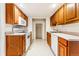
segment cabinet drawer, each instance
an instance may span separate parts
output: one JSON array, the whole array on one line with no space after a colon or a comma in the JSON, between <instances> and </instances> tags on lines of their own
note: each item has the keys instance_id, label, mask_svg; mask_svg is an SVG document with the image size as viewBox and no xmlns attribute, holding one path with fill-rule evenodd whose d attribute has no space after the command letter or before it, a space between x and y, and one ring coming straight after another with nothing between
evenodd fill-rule
<instances>
[{"instance_id":1,"label":"cabinet drawer","mask_svg":"<svg viewBox=\"0 0 79 59\"><path fill-rule=\"evenodd\" d=\"M58 38L58 42L62 43L63 45L68 46L68 41L63 38L59 37Z\"/></svg>"}]
</instances>

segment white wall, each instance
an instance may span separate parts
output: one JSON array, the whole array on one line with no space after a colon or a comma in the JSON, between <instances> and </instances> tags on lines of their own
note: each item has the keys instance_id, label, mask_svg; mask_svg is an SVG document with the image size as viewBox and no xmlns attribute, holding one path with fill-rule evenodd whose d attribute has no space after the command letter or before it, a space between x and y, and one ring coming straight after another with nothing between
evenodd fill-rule
<instances>
[{"instance_id":1,"label":"white wall","mask_svg":"<svg viewBox=\"0 0 79 59\"><path fill-rule=\"evenodd\" d=\"M51 30L50 23L50 18L48 16L46 19L46 32L50 31Z\"/></svg>"},{"instance_id":2,"label":"white wall","mask_svg":"<svg viewBox=\"0 0 79 59\"><path fill-rule=\"evenodd\" d=\"M0 56L4 56L6 51L5 49L6 47L5 41L6 43L5 38L5 4L1 3L0 4Z\"/></svg>"},{"instance_id":3,"label":"white wall","mask_svg":"<svg viewBox=\"0 0 79 59\"><path fill-rule=\"evenodd\" d=\"M28 32L32 31L32 18L30 17L28 17Z\"/></svg>"}]
</instances>

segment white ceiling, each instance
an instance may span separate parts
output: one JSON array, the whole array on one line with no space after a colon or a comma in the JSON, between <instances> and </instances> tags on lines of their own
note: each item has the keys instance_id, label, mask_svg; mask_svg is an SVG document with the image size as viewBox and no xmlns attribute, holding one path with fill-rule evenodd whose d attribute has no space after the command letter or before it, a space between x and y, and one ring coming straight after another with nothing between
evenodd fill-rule
<instances>
[{"instance_id":1,"label":"white ceiling","mask_svg":"<svg viewBox=\"0 0 79 59\"><path fill-rule=\"evenodd\" d=\"M53 14L54 14L57 9L63 4L61 3L62 4L58 3L54 4L56 3L19 3L17 4L16 4L24 13L30 17L49 17Z\"/></svg>"}]
</instances>

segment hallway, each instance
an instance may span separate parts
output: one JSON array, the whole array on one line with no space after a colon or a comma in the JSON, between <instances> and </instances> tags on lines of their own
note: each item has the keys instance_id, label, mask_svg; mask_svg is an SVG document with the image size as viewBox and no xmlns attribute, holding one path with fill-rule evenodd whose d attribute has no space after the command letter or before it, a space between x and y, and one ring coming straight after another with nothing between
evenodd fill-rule
<instances>
[{"instance_id":1,"label":"hallway","mask_svg":"<svg viewBox=\"0 0 79 59\"><path fill-rule=\"evenodd\" d=\"M27 56L53 56L53 54L50 49L49 46L48 46L46 41L41 39L39 39L35 40L32 44L32 45L28 51L26 55Z\"/></svg>"}]
</instances>

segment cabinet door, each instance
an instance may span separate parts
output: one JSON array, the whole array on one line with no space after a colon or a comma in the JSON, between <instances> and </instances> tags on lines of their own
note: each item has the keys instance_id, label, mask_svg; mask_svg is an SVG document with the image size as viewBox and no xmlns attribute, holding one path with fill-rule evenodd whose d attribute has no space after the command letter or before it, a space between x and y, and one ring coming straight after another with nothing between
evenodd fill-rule
<instances>
[{"instance_id":1,"label":"cabinet door","mask_svg":"<svg viewBox=\"0 0 79 59\"><path fill-rule=\"evenodd\" d=\"M70 20L76 18L77 14L76 13L76 4L74 3L68 3L67 5L66 3L67 11L67 20L65 21L72 21Z\"/></svg>"},{"instance_id":2,"label":"cabinet door","mask_svg":"<svg viewBox=\"0 0 79 59\"><path fill-rule=\"evenodd\" d=\"M22 36L23 45L22 49L23 47L23 53L25 53L26 49L26 41L25 36L26 35Z\"/></svg>"},{"instance_id":3,"label":"cabinet door","mask_svg":"<svg viewBox=\"0 0 79 59\"><path fill-rule=\"evenodd\" d=\"M79 3L77 3L77 16L79 19Z\"/></svg>"},{"instance_id":4,"label":"cabinet door","mask_svg":"<svg viewBox=\"0 0 79 59\"><path fill-rule=\"evenodd\" d=\"M23 54L23 36L19 36L19 55L22 56Z\"/></svg>"},{"instance_id":5,"label":"cabinet door","mask_svg":"<svg viewBox=\"0 0 79 59\"><path fill-rule=\"evenodd\" d=\"M62 44L59 42L58 45L58 56L67 56L67 47Z\"/></svg>"},{"instance_id":6,"label":"cabinet door","mask_svg":"<svg viewBox=\"0 0 79 59\"><path fill-rule=\"evenodd\" d=\"M47 33L47 42L50 47L51 47L51 34L49 33Z\"/></svg>"},{"instance_id":7,"label":"cabinet door","mask_svg":"<svg viewBox=\"0 0 79 59\"><path fill-rule=\"evenodd\" d=\"M7 3L6 6L6 23L9 24L13 24L14 22L13 23L14 19L14 8L13 4L9 3Z\"/></svg>"},{"instance_id":8,"label":"cabinet door","mask_svg":"<svg viewBox=\"0 0 79 59\"><path fill-rule=\"evenodd\" d=\"M19 37L18 36L14 37L16 36L6 36L6 55L9 56L18 56L19 52Z\"/></svg>"},{"instance_id":9,"label":"cabinet door","mask_svg":"<svg viewBox=\"0 0 79 59\"><path fill-rule=\"evenodd\" d=\"M56 14L54 14L52 18L52 26L56 26Z\"/></svg>"},{"instance_id":10,"label":"cabinet door","mask_svg":"<svg viewBox=\"0 0 79 59\"><path fill-rule=\"evenodd\" d=\"M58 14L59 18L58 16L59 20L58 18L58 24L64 24L64 14L63 7L61 7L58 12L59 16Z\"/></svg>"},{"instance_id":11,"label":"cabinet door","mask_svg":"<svg viewBox=\"0 0 79 59\"><path fill-rule=\"evenodd\" d=\"M15 6L14 10L15 12L14 11L15 15L15 24L18 24L19 20L19 18L21 15L21 13L17 7Z\"/></svg>"}]
</instances>

